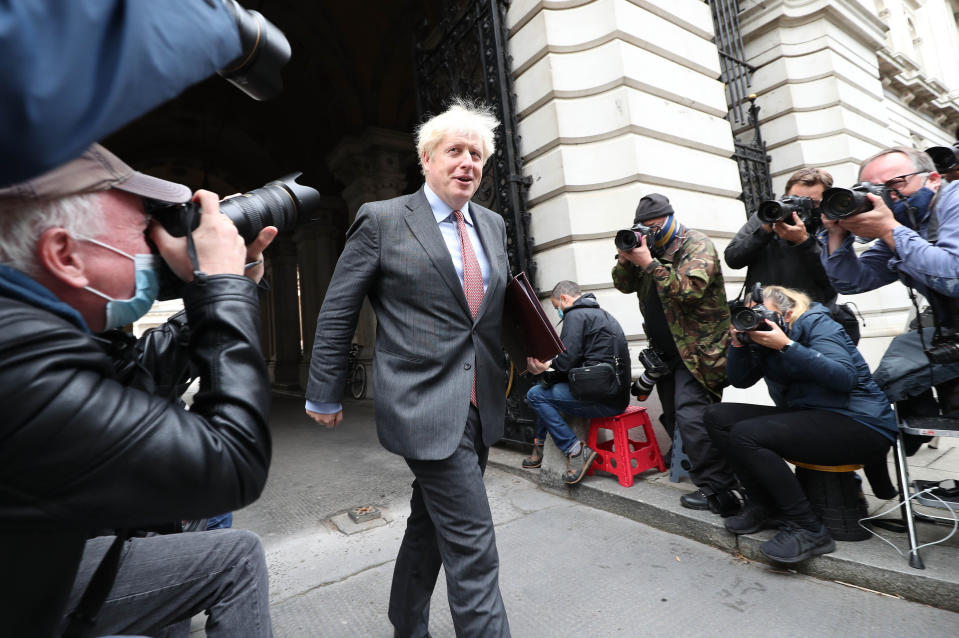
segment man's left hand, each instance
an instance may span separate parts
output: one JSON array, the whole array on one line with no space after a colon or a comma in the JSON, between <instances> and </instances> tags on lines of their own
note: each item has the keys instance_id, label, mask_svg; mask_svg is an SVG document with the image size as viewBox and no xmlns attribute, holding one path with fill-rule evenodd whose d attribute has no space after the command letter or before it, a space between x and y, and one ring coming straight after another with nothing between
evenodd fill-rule
<instances>
[{"instance_id":1,"label":"man's left hand","mask_svg":"<svg viewBox=\"0 0 959 638\"><path fill-rule=\"evenodd\" d=\"M893 235L893 230L900 225L882 198L872 194L865 194L873 204L873 210L850 216L838 222L840 227L858 236L873 239L882 239L895 251L895 246Z\"/></svg>"},{"instance_id":2,"label":"man's left hand","mask_svg":"<svg viewBox=\"0 0 959 638\"><path fill-rule=\"evenodd\" d=\"M773 227L774 232L781 238L794 244L799 244L805 241L809 235L804 224L797 213L794 210L792 214L793 220L793 224L788 224L783 221L776 222Z\"/></svg>"},{"instance_id":3,"label":"man's left hand","mask_svg":"<svg viewBox=\"0 0 959 638\"><path fill-rule=\"evenodd\" d=\"M545 362L533 357L527 357L527 370L533 374L536 375L540 374L549 368L552 363L552 359Z\"/></svg>"},{"instance_id":4,"label":"man's left hand","mask_svg":"<svg viewBox=\"0 0 959 638\"><path fill-rule=\"evenodd\" d=\"M263 252L268 245L273 241L279 232L277 228L273 226L268 226L263 228L254 240L247 247L247 251L246 264L255 264L246 268L244 274L258 284L265 272L263 260Z\"/></svg>"}]
</instances>

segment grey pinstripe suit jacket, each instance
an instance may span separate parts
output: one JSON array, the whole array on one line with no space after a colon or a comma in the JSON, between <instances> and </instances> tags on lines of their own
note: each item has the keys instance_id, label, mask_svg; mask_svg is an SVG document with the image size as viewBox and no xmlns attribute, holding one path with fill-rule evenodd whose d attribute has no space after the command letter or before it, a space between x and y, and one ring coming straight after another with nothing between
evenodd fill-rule
<instances>
[{"instance_id":1,"label":"grey pinstripe suit jacket","mask_svg":"<svg viewBox=\"0 0 959 638\"><path fill-rule=\"evenodd\" d=\"M349 232L318 318L306 398L315 402L340 402L345 385L347 355L364 295L369 297L377 318L374 370L375 413L379 439L385 448L410 459L439 460L450 456L460 441L466 420L475 365L479 411L485 444L490 445L502 437L505 407L501 326L507 271L505 224L501 216L471 202L469 209L491 267L490 280L476 320L472 320L462 285L422 187L418 192L385 201L363 204Z\"/></svg>"}]
</instances>

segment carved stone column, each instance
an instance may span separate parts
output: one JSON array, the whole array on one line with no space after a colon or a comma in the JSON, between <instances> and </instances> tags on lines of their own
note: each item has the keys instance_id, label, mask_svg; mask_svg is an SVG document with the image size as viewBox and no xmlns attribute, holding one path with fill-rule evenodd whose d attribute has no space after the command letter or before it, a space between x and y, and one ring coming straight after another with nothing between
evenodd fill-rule
<instances>
[{"instance_id":1,"label":"carved stone column","mask_svg":"<svg viewBox=\"0 0 959 638\"><path fill-rule=\"evenodd\" d=\"M334 174L345 186L342 192L349 214L350 224L354 219L362 203L388 199L404 194L408 189L407 177L411 164L417 162L414 144L410 134L375 128L368 128L360 136L345 137L328 156L328 164ZM364 302L358 321L354 340L362 346L361 360L372 374L370 364L375 336L375 317L368 301ZM367 396L372 396L372 383L367 390Z\"/></svg>"}]
</instances>

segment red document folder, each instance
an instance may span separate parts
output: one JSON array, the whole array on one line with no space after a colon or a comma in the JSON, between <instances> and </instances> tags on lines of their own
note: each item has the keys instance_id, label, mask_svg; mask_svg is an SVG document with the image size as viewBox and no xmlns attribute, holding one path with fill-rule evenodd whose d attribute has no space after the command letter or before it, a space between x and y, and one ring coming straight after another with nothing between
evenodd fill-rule
<instances>
[{"instance_id":1,"label":"red document folder","mask_svg":"<svg viewBox=\"0 0 959 638\"><path fill-rule=\"evenodd\" d=\"M506 292L503 325L503 344L517 370L525 371L527 355L545 362L566 350L547 316L525 273L521 272L510 280Z\"/></svg>"}]
</instances>

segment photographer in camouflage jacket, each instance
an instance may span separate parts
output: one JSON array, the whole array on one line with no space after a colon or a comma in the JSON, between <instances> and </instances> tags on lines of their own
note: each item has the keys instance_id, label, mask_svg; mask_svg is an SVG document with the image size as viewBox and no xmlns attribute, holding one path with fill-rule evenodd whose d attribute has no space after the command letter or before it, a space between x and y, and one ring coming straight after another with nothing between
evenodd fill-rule
<instances>
[{"instance_id":1,"label":"photographer in camouflage jacket","mask_svg":"<svg viewBox=\"0 0 959 638\"><path fill-rule=\"evenodd\" d=\"M685 228L676 218L668 199L664 195L653 193L640 199L633 222L650 228L648 237L638 233L639 244L630 251L618 250L617 263L612 270L613 285L623 293L636 293L644 320L644 331L650 343L661 355L671 372L658 380L656 387L663 409L663 423L671 437L678 426L685 451L692 465L690 476L699 489L680 498L682 506L694 509L706 509L726 517L740 509L741 500L736 490L738 483L725 459L710 441L703 419L705 407L721 400L723 387L727 384L725 369L729 322L729 312L718 253L710 239L701 232Z\"/></svg>"}]
</instances>

